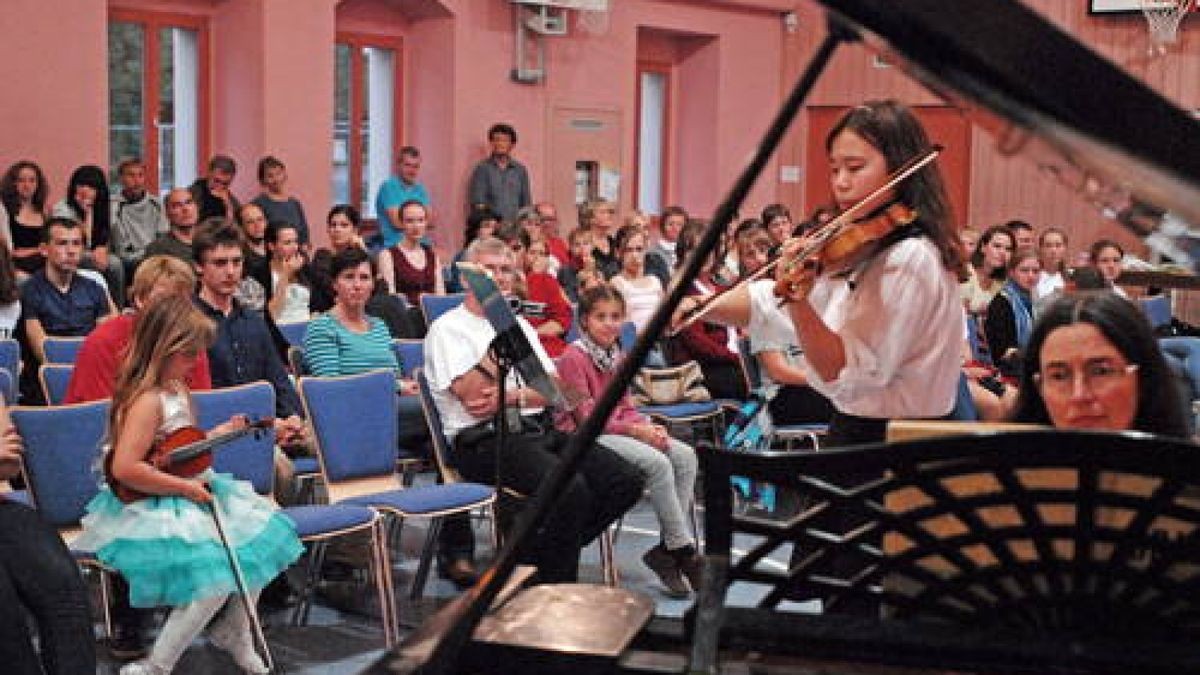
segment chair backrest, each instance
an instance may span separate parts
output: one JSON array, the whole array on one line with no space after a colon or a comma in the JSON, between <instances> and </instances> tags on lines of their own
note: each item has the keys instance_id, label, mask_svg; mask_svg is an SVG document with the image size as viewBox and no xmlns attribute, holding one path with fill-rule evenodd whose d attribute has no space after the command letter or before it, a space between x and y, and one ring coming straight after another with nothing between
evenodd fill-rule
<instances>
[{"instance_id":1,"label":"chair backrest","mask_svg":"<svg viewBox=\"0 0 1200 675\"><path fill-rule=\"evenodd\" d=\"M432 443L434 458L440 473L445 483L461 482L462 478L458 471L449 462L450 446L444 432L444 427L434 400L431 388L422 368L418 368L413 375L419 386L419 392L421 405L427 424Z\"/></svg>"},{"instance_id":2,"label":"chair backrest","mask_svg":"<svg viewBox=\"0 0 1200 675\"><path fill-rule=\"evenodd\" d=\"M20 345L17 340L10 338L0 339L0 368L4 368L12 375L14 379L18 377L21 363L20 358Z\"/></svg>"},{"instance_id":3,"label":"chair backrest","mask_svg":"<svg viewBox=\"0 0 1200 675\"><path fill-rule=\"evenodd\" d=\"M84 514L87 503L98 493L101 477L99 461L106 432L109 402L105 400L74 405L47 407L15 407L11 409L12 418L24 441L25 449L23 464L34 504L46 520L58 528L77 524Z\"/></svg>"},{"instance_id":4,"label":"chair backrest","mask_svg":"<svg viewBox=\"0 0 1200 675\"><path fill-rule=\"evenodd\" d=\"M413 372L424 365L424 340L413 339L394 339L391 344L400 368L401 375L405 377L413 377Z\"/></svg>"},{"instance_id":5,"label":"chair backrest","mask_svg":"<svg viewBox=\"0 0 1200 675\"><path fill-rule=\"evenodd\" d=\"M466 293L436 294L422 293L420 297L421 309L427 326L432 325L433 321L449 310L453 309L462 303L465 298Z\"/></svg>"},{"instance_id":6,"label":"chair backrest","mask_svg":"<svg viewBox=\"0 0 1200 675\"><path fill-rule=\"evenodd\" d=\"M268 419L275 415L275 391L265 380L232 387L193 393L198 427L206 430L227 421L235 414L245 415L251 420ZM274 473L274 449L275 435L273 429L265 429L214 448L213 467L215 471L229 473L252 484L257 493L266 494L272 492Z\"/></svg>"},{"instance_id":7,"label":"chair backrest","mask_svg":"<svg viewBox=\"0 0 1200 675\"><path fill-rule=\"evenodd\" d=\"M572 304L572 318L571 323L564 336L564 341L569 344L579 339L581 331L579 314L577 304Z\"/></svg>"},{"instance_id":8,"label":"chair backrest","mask_svg":"<svg viewBox=\"0 0 1200 675\"><path fill-rule=\"evenodd\" d=\"M622 324L619 337L621 350L625 353L629 353L632 349L637 338L637 331L636 326L632 321L627 321Z\"/></svg>"},{"instance_id":9,"label":"chair backrest","mask_svg":"<svg viewBox=\"0 0 1200 675\"><path fill-rule=\"evenodd\" d=\"M50 336L45 339L44 348L47 363L73 364L84 341L84 337L56 337Z\"/></svg>"},{"instance_id":10,"label":"chair backrest","mask_svg":"<svg viewBox=\"0 0 1200 675\"><path fill-rule=\"evenodd\" d=\"M300 322L282 323L276 324L279 330L289 345L297 346L303 345L304 337L310 321L298 321Z\"/></svg>"},{"instance_id":11,"label":"chair backrest","mask_svg":"<svg viewBox=\"0 0 1200 675\"><path fill-rule=\"evenodd\" d=\"M4 368L0 368L0 394L3 395L5 403L9 406L16 405L18 396L16 384L16 379L11 371Z\"/></svg>"},{"instance_id":12,"label":"chair backrest","mask_svg":"<svg viewBox=\"0 0 1200 675\"><path fill-rule=\"evenodd\" d=\"M1143 313L1148 320L1152 328L1159 328L1165 326L1170 325L1172 320L1172 310L1170 298L1164 294L1158 294L1139 298L1139 304Z\"/></svg>"},{"instance_id":13,"label":"chair backrest","mask_svg":"<svg viewBox=\"0 0 1200 675\"><path fill-rule=\"evenodd\" d=\"M308 368L304 358L304 350L302 345L290 345L288 348L288 365L294 375L298 377L309 374Z\"/></svg>"},{"instance_id":14,"label":"chair backrest","mask_svg":"<svg viewBox=\"0 0 1200 675\"><path fill-rule=\"evenodd\" d=\"M986 342L982 337L979 325L979 318L969 313L966 318L967 339L971 350L972 358L982 364L991 364L992 360Z\"/></svg>"},{"instance_id":15,"label":"chair backrest","mask_svg":"<svg viewBox=\"0 0 1200 675\"><path fill-rule=\"evenodd\" d=\"M68 387L73 371L73 364L48 363L39 366L39 380L46 400L49 405L61 405L65 399Z\"/></svg>"},{"instance_id":16,"label":"chair backrest","mask_svg":"<svg viewBox=\"0 0 1200 675\"><path fill-rule=\"evenodd\" d=\"M331 497L335 502L335 484L356 479L385 476L393 478L398 454L398 425L395 375L392 370L378 369L354 375L333 377L302 377L299 381L299 390L308 419L312 426L323 473Z\"/></svg>"}]
</instances>

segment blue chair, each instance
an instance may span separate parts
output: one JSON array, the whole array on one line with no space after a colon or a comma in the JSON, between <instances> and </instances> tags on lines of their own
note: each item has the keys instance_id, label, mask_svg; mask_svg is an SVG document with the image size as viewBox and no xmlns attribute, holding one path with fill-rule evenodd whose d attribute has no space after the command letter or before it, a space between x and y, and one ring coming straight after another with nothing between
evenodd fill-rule
<instances>
[{"instance_id":1,"label":"blue chair","mask_svg":"<svg viewBox=\"0 0 1200 675\"><path fill-rule=\"evenodd\" d=\"M368 507L335 505L283 507L282 512L295 522L300 540L313 545L300 602L293 611L292 624L299 625L306 622L328 542L338 537L359 532L368 532L371 540L371 563L378 592L386 645L392 648L398 636L398 610L393 599L391 569L380 515ZM193 393L199 427L207 429L226 421L236 413L259 419L273 417L275 408L275 392L268 382L261 381L223 389ZM258 493L269 497L272 493L274 474L274 431L247 436L214 449L214 470L229 473L252 484Z\"/></svg>"},{"instance_id":2,"label":"blue chair","mask_svg":"<svg viewBox=\"0 0 1200 675\"><path fill-rule=\"evenodd\" d=\"M0 368L0 392L4 397L5 403L10 406L17 404L18 394L16 384L16 380L13 373L5 368Z\"/></svg>"},{"instance_id":3,"label":"blue chair","mask_svg":"<svg viewBox=\"0 0 1200 675\"><path fill-rule=\"evenodd\" d=\"M781 444L785 450L793 450L793 444L799 441L809 441L813 450L819 450L820 441L828 432L828 423L805 423L804 424L782 425L773 425L770 444L774 446ZM763 386L762 371L757 359L751 352L750 344L748 339L740 339L738 343L739 348L738 354L752 391L760 390Z\"/></svg>"},{"instance_id":4,"label":"blue chair","mask_svg":"<svg viewBox=\"0 0 1200 675\"><path fill-rule=\"evenodd\" d=\"M98 492L100 478L95 469L99 462L106 433L109 404L107 400L73 405L49 407L15 407L10 410L13 422L23 438L25 446L23 465L31 502L45 520L56 527L69 548L81 531L79 523L86 511L86 506ZM71 549L80 565L99 572L106 634L112 636L112 625L109 607L110 586L109 571L90 552Z\"/></svg>"},{"instance_id":5,"label":"blue chair","mask_svg":"<svg viewBox=\"0 0 1200 675\"><path fill-rule=\"evenodd\" d=\"M298 377L309 374L308 368L304 358L304 350L302 345L291 345L288 349L288 365L294 376Z\"/></svg>"},{"instance_id":6,"label":"blue chair","mask_svg":"<svg viewBox=\"0 0 1200 675\"><path fill-rule=\"evenodd\" d=\"M461 304L466 297L466 293L442 294L436 294L422 293L420 297L421 310L427 326L443 314Z\"/></svg>"},{"instance_id":7,"label":"blue chair","mask_svg":"<svg viewBox=\"0 0 1200 675\"><path fill-rule=\"evenodd\" d=\"M414 582L413 594L420 594L427 579L435 540L445 516L485 509L493 521L494 490L488 486L464 482L452 484L403 488L396 473L398 432L394 373L390 370L375 370L355 375L325 378L304 377L299 380L300 395L314 432L322 473L331 503L367 506L398 518L421 517L430 518L428 537Z\"/></svg>"},{"instance_id":8,"label":"blue chair","mask_svg":"<svg viewBox=\"0 0 1200 675\"><path fill-rule=\"evenodd\" d=\"M637 338L637 331L636 326L632 321L627 321L622 324L619 339L621 350L625 353L630 353Z\"/></svg>"},{"instance_id":9,"label":"blue chair","mask_svg":"<svg viewBox=\"0 0 1200 675\"><path fill-rule=\"evenodd\" d=\"M20 344L13 338L0 339L0 368L6 369L15 380L20 375L21 362L21 357ZM9 403L16 403L11 398Z\"/></svg>"},{"instance_id":10,"label":"blue chair","mask_svg":"<svg viewBox=\"0 0 1200 675\"><path fill-rule=\"evenodd\" d=\"M403 377L412 378L415 371L424 366L424 345L423 340L415 339L394 339L391 344L400 368L400 372Z\"/></svg>"},{"instance_id":11,"label":"blue chair","mask_svg":"<svg viewBox=\"0 0 1200 675\"><path fill-rule=\"evenodd\" d=\"M1172 310L1170 297L1164 294L1158 294L1139 298L1139 306L1153 329L1157 329L1171 324L1172 318Z\"/></svg>"},{"instance_id":12,"label":"blue chair","mask_svg":"<svg viewBox=\"0 0 1200 675\"><path fill-rule=\"evenodd\" d=\"M73 364L48 363L39 366L39 379L45 399L49 405L61 405L65 399L68 387L73 371Z\"/></svg>"},{"instance_id":13,"label":"blue chair","mask_svg":"<svg viewBox=\"0 0 1200 675\"><path fill-rule=\"evenodd\" d=\"M279 330L289 345L296 346L303 346L304 337L309 323L308 321L301 321L297 322L276 324Z\"/></svg>"},{"instance_id":14,"label":"blue chair","mask_svg":"<svg viewBox=\"0 0 1200 675\"><path fill-rule=\"evenodd\" d=\"M84 341L84 337L56 337L50 336L44 340L44 350L47 363L68 364L73 364Z\"/></svg>"},{"instance_id":15,"label":"blue chair","mask_svg":"<svg viewBox=\"0 0 1200 675\"><path fill-rule=\"evenodd\" d=\"M580 319L578 311L578 306L573 304L572 307L572 319L571 324L563 338L565 342L569 344L579 339L581 330L580 325Z\"/></svg>"}]
</instances>

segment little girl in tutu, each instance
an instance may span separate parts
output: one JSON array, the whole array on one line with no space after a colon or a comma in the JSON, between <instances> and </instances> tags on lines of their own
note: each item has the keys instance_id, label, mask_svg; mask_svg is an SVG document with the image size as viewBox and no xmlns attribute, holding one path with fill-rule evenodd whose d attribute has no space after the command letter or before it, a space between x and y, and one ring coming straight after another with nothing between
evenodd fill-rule
<instances>
[{"instance_id":1,"label":"little girl in tutu","mask_svg":"<svg viewBox=\"0 0 1200 675\"><path fill-rule=\"evenodd\" d=\"M140 317L117 380L109 418L110 472L113 481L147 496L124 504L107 485L89 504L79 544L84 550L94 550L101 561L128 579L133 607L173 607L147 659L123 666L121 675L169 674L188 645L208 625L210 642L230 652L240 668L252 673L270 672L255 649L250 627L233 572L209 508L218 508L253 602L261 589L303 552L292 523L252 489L249 483L207 470L190 479L166 473L145 460L155 444L177 430L195 424L190 394L184 383L198 353L212 341L216 327L185 298L175 296L159 299ZM210 436L238 429L247 423L243 417L237 416L209 431Z\"/></svg>"}]
</instances>

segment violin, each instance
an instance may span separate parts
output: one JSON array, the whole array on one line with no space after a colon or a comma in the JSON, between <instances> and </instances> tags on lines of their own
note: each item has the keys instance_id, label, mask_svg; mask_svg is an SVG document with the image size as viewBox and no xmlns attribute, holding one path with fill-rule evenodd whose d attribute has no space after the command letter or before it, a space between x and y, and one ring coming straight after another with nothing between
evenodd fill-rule
<instances>
[{"instance_id":1,"label":"violin","mask_svg":"<svg viewBox=\"0 0 1200 675\"><path fill-rule=\"evenodd\" d=\"M803 271L815 265L841 263L853 258L868 246L904 224L913 222L917 216L911 209L897 202L890 203L865 216L860 215L867 205L874 204L896 186L935 160L943 150L942 146L934 145L926 152L911 159L891 174L886 182L810 235L810 244L793 256L785 259L781 256L722 292L711 296L689 310L669 335L674 336L709 312L723 297L740 288L771 273L780 264L785 265L786 273L778 275L782 281L776 283L775 294L784 298L799 297L805 289L798 285L798 279Z\"/></svg>"},{"instance_id":2,"label":"violin","mask_svg":"<svg viewBox=\"0 0 1200 675\"><path fill-rule=\"evenodd\" d=\"M809 282L801 281L804 271L815 266L818 270L841 267L860 257L873 246L895 231L916 221L918 213L901 202L891 202L862 218L843 225L836 225L833 220L813 231L809 236L814 242L795 257L780 264L776 279L774 294L783 299L795 298L806 294Z\"/></svg>"},{"instance_id":3,"label":"violin","mask_svg":"<svg viewBox=\"0 0 1200 675\"><path fill-rule=\"evenodd\" d=\"M209 437L203 430L193 426L185 426L172 432L152 446L144 460L160 470L180 477L191 478L210 468L212 464L212 450L249 434L259 435L263 429L271 429L275 421L269 417L250 422L243 428ZM115 495L125 504L150 496L117 481L111 471L113 453L110 449L105 458L104 471L106 480Z\"/></svg>"}]
</instances>

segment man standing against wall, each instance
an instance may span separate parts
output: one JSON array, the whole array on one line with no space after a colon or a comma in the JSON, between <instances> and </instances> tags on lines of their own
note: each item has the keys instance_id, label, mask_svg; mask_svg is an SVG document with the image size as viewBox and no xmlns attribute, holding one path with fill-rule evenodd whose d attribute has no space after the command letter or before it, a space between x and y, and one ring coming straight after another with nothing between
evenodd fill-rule
<instances>
[{"instance_id":1,"label":"man standing against wall","mask_svg":"<svg viewBox=\"0 0 1200 675\"><path fill-rule=\"evenodd\" d=\"M475 167L470 179L468 191L469 208L489 207L500 215L506 223L514 223L518 209L531 205L531 190L529 177L525 167L511 156L511 152L517 141L517 135L514 128L508 124L497 123L488 130L488 139L491 146L491 155Z\"/></svg>"},{"instance_id":2,"label":"man standing against wall","mask_svg":"<svg viewBox=\"0 0 1200 675\"><path fill-rule=\"evenodd\" d=\"M376 197L376 213L383 249L388 249L398 244L404 237L401 225L400 208L405 202L413 200L418 201L426 207L427 213L431 205L430 198L424 185L417 181L421 165L421 158L418 148L411 146L403 146L397 156L397 174L391 176L382 183Z\"/></svg>"}]
</instances>

